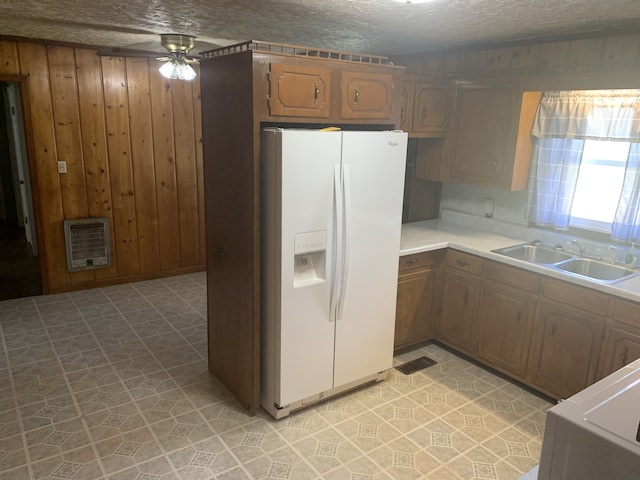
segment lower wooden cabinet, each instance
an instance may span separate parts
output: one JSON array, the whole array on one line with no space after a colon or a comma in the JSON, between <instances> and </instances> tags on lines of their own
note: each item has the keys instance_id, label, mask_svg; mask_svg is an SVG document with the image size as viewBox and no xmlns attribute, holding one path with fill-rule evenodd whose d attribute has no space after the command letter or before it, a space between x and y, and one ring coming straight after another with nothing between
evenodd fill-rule
<instances>
[{"instance_id":1,"label":"lower wooden cabinet","mask_svg":"<svg viewBox=\"0 0 640 480\"><path fill-rule=\"evenodd\" d=\"M613 303L605 338L602 348L598 376L601 378L621 368L640 357L640 304L622 299L616 299Z\"/></svg>"},{"instance_id":2,"label":"lower wooden cabinet","mask_svg":"<svg viewBox=\"0 0 640 480\"><path fill-rule=\"evenodd\" d=\"M404 348L431 339L434 314L434 299L439 285L439 265L443 252L435 251L400 257L397 300L394 349Z\"/></svg>"},{"instance_id":3,"label":"lower wooden cabinet","mask_svg":"<svg viewBox=\"0 0 640 480\"><path fill-rule=\"evenodd\" d=\"M614 372L640 357L640 336L626 331L615 328L610 328L606 334L606 339L602 349L601 360L602 367L598 375L602 378Z\"/></svg>"},{"instance_id":4,"label":"lower wooden cabinet","mask_svg":"<svg viewBox=\"0 0 640 480\"><path fill-rule=\"evenodd\" d=\"M483 291L478 318L478 342L477 355L491 365L519 377L526 377L537 296L518 288L492 281L486 280L483 286Z\"/></svg>"},{"instance_id":5,"label":"lower wooden cabinet","mask_svg":"<svg viewBox=\"0 0 640 480\"><path fill-rule=\"evenodd\" d=\"M531 379L532 384L556 398L566 398L585 388L594 382L604 325L603 318L564 304L547 300L541 300L536 318L536 333L533 340L536 346L532 360Z\"/></svg>"},{"instance_id":6,"label":"lower wooden cabinet","mask_svg":"<svg viewBox=\"0 0 640 480\"><path fill-rule=\"evenodd\" d=\"M617 298L599 291L556 279L452 249L400 258L395 348L402 348L433 338L512 377L556 399L567 398L634 360L640 358L640 303Z\"/></svg>"},{"instance_id":7,"label":"lower wooden cabinet","mask_svg":"<svg viewBox=\"0 0 640 480\"><path fill-rule=\"evenodd\" d=\"M480 277L455 271L450 269L445 272L442 301L442 311L438 331L438 338L446 343L458 348L465 353L474 353L476 345L476 328L477 310L481 281Z\"/></svg>"}]
</instances>

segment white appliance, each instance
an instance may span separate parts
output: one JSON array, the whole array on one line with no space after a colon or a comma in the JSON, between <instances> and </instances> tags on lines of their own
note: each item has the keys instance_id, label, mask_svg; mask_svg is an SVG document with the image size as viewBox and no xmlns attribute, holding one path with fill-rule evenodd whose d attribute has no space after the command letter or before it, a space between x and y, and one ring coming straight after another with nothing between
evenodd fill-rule
<instances>
[{"instance_id":1,"label":"white appliance","mask_svg":"<svg viewBox=\"0 0 640 480\"><path fill-rule=\"evenodd\" d=\"M302 407L368 382L383 380L392 364L402 203L407 141L406 132L325 131L292 129L263 129L262 134L262 315L261 404L274 418L281 418Z\"/></svg>"},{"instance_id":2,"label":"white appliance","mask_svg":"<svg viewBox=\"0 0 640 480\"><path fill-rule=\"evenodd\" d=\"M547 414L538 480L640 480L640 359L630 364L550 409Z\"/></svg>"}]
</instances>

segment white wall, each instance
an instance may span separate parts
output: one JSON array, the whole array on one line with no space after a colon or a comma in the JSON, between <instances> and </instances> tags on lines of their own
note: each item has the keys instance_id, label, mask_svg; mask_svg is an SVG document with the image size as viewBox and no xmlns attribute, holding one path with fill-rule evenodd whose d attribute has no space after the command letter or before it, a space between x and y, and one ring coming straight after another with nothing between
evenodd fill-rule
<instances>
[{"instance_id":1,"label":"white wall","mask_svg":"<svg viewBox=\"0 0 640 480\"><path fill-rule=\"evenodd\" d=\"M493 219L500 221L522 225L527 225L525 218L525 211L527 200L527 195L526 191L513 192L469 185L449 183L443 183L441 198L441 209L451 210L484 217L484 200L491 197L494 202L494 208Z\"/></svg>"}]
</instances>

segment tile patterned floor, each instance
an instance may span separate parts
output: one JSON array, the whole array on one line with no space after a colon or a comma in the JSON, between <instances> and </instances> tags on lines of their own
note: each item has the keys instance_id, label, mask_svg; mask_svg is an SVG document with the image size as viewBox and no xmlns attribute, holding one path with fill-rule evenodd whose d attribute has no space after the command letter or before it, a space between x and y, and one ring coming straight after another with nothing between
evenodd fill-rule
<instances>
[{"instance_id":1,"label":"tile patterned floor","mask_svg":"<svg viewBox=\"0 0 640 480\"><path fill-rule=\"evenodd\" d=\"M206 279L203 273L56 295L0 301L0 479L81 479L146 480L157 479L287 479L372 480L395 479L516 479L538 463L546 409L550 403L433 344L396 358L398 364L425 354L440 362L435 366L408 376L393 370L384 382L309 408L277 422L262 411L249 417L206 369Z\"/></svg>"}]
</instances>

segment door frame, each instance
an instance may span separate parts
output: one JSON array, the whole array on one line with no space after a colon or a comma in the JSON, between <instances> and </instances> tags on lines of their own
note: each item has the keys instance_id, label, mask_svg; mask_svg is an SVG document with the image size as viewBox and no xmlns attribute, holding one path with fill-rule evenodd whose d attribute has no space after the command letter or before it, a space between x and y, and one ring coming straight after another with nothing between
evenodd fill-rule
<instances>
[{"instance_id":1,"label":"door frame","mask_svg":"<svg viewBox=\"0 0 640 480\"><path fill-rule=\"evenodd\" d=\"M38 258L39 264L41 285L43 294L49 294L50 292L47 272L46 249L46 245L44 241L41 202L38 186L38 174L33 134L33 128L29 97L28 77L23 75L6 75L0 74L0 82L7 82L18 83L20 96L20 105L22 109L22 125L25 141L27 166L29 170L29 184L31 193L34 217L33 219L38 249Z\"/></svg>"}]
</instances>

